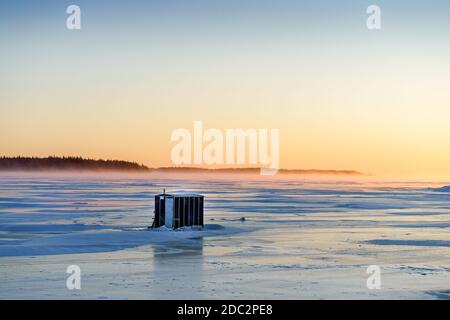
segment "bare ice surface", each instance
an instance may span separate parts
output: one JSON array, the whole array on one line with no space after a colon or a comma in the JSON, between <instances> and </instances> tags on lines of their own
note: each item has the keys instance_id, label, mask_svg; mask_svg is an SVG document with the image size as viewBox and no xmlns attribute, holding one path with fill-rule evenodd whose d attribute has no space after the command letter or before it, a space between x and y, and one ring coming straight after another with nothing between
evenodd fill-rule
<instances>
[{"instance_id":1,"label":"bare ice surface","mask_svg":"<svg viewBox=\"0 0 450 320\"><path fill-rule=\"evenodd\" d=\"M14 175L0 174L0 298L5 299L308 299L450 299L450 192L449 183L434 184L347 180L337 178L310 180L304 178L285 180L205 179L201 180L146 177L87 176L73 177ZM161 192L162 188L172 191L186 191L205 194L205 227L204 231L188 230L148 230L153 214L153 195ZM81 269L81 290L67 290L66 284L68 265L78 265ZM381 269L381 290L368 290L366 268L377 264Z\"/></svg>"}]
</instances>

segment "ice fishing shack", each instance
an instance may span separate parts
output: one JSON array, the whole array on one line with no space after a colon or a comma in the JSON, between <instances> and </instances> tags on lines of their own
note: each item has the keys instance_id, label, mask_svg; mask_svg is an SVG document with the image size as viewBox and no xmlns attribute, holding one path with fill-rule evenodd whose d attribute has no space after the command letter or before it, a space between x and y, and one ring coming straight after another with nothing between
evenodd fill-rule
<instances>
[{"instance_id":1,"label":"ice fishing shack","mask_svg":"<svg viewBox=\"0 0 450 320\"><path fill-rule=\"evenodd\" d=\"M168 228L177 229L183 227L192 227L203 228L204 224L204 196L199 194L177 193L171 193L169 194L164 192L155 196L155 201L154 218L152 227L157 228L164 226Z\"/></svg>"}]
</instances>

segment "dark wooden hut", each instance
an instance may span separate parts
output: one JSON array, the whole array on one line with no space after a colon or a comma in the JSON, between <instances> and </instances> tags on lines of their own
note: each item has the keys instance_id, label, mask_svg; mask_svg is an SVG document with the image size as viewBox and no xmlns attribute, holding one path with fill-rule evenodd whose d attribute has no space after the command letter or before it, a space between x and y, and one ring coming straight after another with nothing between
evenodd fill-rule
<instances>
[{"instance_id":1,"label":"dark wooden hut","mask_svg":"<svg viewBox=\"0 0 450 320\"><path fill-rule=\"evenodd\" d=\"M204 225L204 196L197 194L171 193L172 194L163 193L155 196L155 205L153 227L157 228L163 226L174 229L185 227L189 227L189 226L202 228Z\"/></svg>"}]
</instances>

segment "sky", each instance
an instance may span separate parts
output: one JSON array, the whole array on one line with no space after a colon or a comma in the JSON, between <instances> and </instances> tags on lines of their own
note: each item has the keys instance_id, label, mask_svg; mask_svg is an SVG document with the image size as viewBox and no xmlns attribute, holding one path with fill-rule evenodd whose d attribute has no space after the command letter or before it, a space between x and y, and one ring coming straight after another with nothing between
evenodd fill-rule
<instances>
[{"instance_id":1,"label":"sky","mask_svg":"<svg viewBox=\"0 0 450 320\"><path fill-rule=\"evenodd\" d=\"M19 1L0 2L0 155L17 156L78 155L93 158L107 158L134 161L154 167L171 165L171 133L178 128L192 129L194 120L201 120L205 127L223 130L230 128L280 129L280 166L284 168L349 169L378 175L436 177L450 177L450 4L447 0L427 1L383 1L217 0L77 1ZM66 29L67 5L75 4L81 7L81 30ZM368 30L366 7L376 3L381 9L381 30Z\"/></svg>"}]
</instances>

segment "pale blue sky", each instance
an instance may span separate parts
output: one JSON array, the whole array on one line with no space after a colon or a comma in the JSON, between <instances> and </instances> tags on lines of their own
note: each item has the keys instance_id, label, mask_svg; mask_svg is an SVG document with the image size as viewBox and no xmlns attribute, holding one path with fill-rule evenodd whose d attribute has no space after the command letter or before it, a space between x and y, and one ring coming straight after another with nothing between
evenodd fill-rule
<instances>
[{"instance_id":1,"label":"pale blue sky","mask_svg":"<svg viewBox=\"0 0 450 320\"><path fill-rule=\"evenodd\" d=\"M170 132L176 128L191 126L193 120L202 120L211 127L253 127L280 128L283 141L281 165L285 167L345 168L369 172L426 172L431 165L435 167L433 173L445 171L450 160L450 150L442 147L450 135L448 127L450 96L450 2L446 0L434 1L354 1L247 0L47 1L0 1L0 153L8 155L28 155L67 154L135 160L151 165L168 165ZM70 31L65 28L66 6L77 3L82 9L82 31ZM382 8L382 30L369 32L366 27L366 7L375 3ZM426 152L435 160L419 157Z\"/></svg>"}]
</instances>

